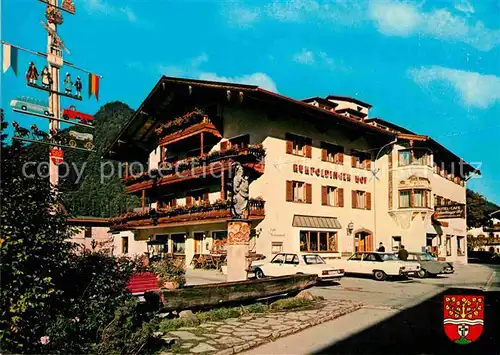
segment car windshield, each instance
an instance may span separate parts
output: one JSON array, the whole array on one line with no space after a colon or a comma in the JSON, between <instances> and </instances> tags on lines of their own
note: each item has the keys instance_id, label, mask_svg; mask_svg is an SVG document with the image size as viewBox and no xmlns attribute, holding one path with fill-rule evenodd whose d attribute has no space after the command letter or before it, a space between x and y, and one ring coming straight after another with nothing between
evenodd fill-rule
<instances>
[{"instance_id":1,"label":"car windshield","mask_svg":"<svg viewBox=\"0 0 500 355\"><path fill-rule=\"evenodd\" d=\"M325 261L318 255L304 255L303 258L306 264L325 264Z\"/></svg>"},{"instance_id":2,"label":"car windshield","mask_svg":"<svg viewBox=\"0 0 500 355\"><path fill-rule=\"evenodd\" d=\"M434 261L438 259L436 258L430 254L426 253L424 253L420 255L420 259L426 261Z\"/></svg>"},{"instance_id":3,"label":"car windshield","mask_svg":"<svg viewBox=\"0 0 500 355\"><path fill-rule=\"evenodd\" d=\"M385 261L394 260L399 260L397 256L395 254L387 253L382 253L384 254L380 254L381 258Z\"/></svg>"}]
</instances>

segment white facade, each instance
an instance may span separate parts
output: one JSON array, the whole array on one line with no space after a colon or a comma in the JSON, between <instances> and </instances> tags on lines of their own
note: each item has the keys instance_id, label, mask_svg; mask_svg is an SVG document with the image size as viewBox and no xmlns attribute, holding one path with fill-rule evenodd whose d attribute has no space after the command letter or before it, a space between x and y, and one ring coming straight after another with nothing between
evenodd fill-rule
<instances>
[{"instance_id":1,"label":"white facade","mask_svg":"<svg viewBox=\"0 0 500 355\"><path fill-rule=\"evenodd\" d=\"M409 148L396 141L391 144L376 144L360 128L358 134L353 134L352 128L348 133L340 126L331 125L322 133L305 117L283 117L270 119L263 110L236 107L224 108L222 141L245 134L249 135L250 144L262 143L266 151L265 172L250 185L251 197L262 197L265 201L265 219L254 222L255 236L251 242L250 249L268 256L277 251L296 252L301 250L301 239L307 231L307 245L312 243L310 238L318 238L316 243L321 244L328 238L328 250L319 251L327 258L340 258L363 248L375 250L381 241L388 252L403 244L408 251L420 251L430 246L436 247L440 257L453 261L466 263L466 218L444 220L449 226L437 226L430 221L434 211L435 195L459 203L465 203L465 184L460 185L435 172L432 153L424 164L399 165L399 151ZM123 251L120 243L127 237L129 255L147 252L146 241L152 236L166 236L169 252L175 248L172 235L176 237L176 245L183 247L188 265L195 253L209 253L212 248L212 236L227 230L226 221L208 224L199 223L173 227L142 229L125 236L115 237L115 249ZM305 157L287 153L287 133L307 137L311 142L311 157ZM293 225L294 216L327 217L336 219L341 226L333 228L299 227ZM400 208L400 190L407 189L425 190L428 202L422 206ZM310 185L310 203L287 201L288 183L293 181ZM343 206L332 207L323 204L323 185L343 190ZM323 143L336 145L343 148L343 163L322 160ZM352 150L366 153L370 158L371 165L359 168L352 166ZM159 161L159 149L154 149L149 158L151 167L156 167ZM213 202L221 197L220 189L210 191L209 200ZM353 203L354 191L360 191L360 202ZM178 206L185 204L185 198L179 197L176 202ZM221 149L218 143L211 150ZM362 109L368 113L368 106ZM335 237L335 249L332 242ZM180 236L185 240L183 245Z\"/></svg>"}]
</instances>

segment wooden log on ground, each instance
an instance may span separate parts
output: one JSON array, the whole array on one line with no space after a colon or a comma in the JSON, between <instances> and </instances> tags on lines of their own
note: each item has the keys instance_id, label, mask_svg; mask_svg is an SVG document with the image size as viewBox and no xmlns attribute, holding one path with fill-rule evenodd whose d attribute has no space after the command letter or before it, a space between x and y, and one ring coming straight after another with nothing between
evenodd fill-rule
<instances>
[{"instance_id":1,"label":"wooden log on ground","mask_svg":"<svg viewBox=\"0 0 500 355\"><path fill-rule=\"evenodd\" d=\"M200 285L188 286L178 289L164 289L151 291L146 293L145 297L150 300L156 300L161 299L160 308L164 311L168 311L188 309L198 309L222 305L229 303L244 303L258 299L265 298L288 293L296 293L312 286L316 283L317 275L291 275L278 277L234 282L218 283Z\"/></svg>"}]
</instances>

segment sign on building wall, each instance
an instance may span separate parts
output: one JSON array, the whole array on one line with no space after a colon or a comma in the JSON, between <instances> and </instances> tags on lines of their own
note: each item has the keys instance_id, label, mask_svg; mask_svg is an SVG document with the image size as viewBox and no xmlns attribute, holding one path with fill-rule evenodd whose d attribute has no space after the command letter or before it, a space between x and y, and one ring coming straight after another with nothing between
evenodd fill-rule
<instances>
[{"instance_id":1,"label":"sign on building wall","mask_svg":"<svg viewBox=\"0 0 500 355\"><path fill-rule=\"evenodd\" d=\"M465 218L465 205L463 204L454 204L456 205L436 206L435 205L435 210L437 214L437 219L463 218Z\"/></svg>"},{"instance_id":2,"label":"sign on building wall","mask_svg":"<svg viewBox=\"0 0 500 355\"><path fill-rule=\"evenodd\" d=\"M361 176L351 176L351 174L333 171L334 170L323 169L306 166L298 164L293 164L293 172L302 174L307 175L320 177L324 178L337 180L346 181L350 182L352 180L356 183L362 184L366 184L368 180L367 177Z\"/></svg>"}]
</instances>

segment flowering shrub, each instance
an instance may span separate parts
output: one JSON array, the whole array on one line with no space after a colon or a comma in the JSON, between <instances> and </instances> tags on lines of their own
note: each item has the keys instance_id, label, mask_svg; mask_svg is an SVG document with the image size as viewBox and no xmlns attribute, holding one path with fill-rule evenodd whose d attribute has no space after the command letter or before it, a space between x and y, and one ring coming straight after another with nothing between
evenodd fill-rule
<instances>
[{"instance_id":1,"label":"flowering shrub","mask_svg":"<svg viewBox=\"0 0 500 355\"><path fill-rule=\"evenodd\" d=\"M189 112L184 115L166 123L159 126L155 131L158 136L167 135L176 131L178 131L188 127L196 123L199 123L203 121L203 119L207 117L201 109L196 108L191 112Z\"/></svg>"},{"instance_id":2,"label":"flowering shrub","mask_svg":"<svg viewBox=\"0 0 500 355\"><path fill-rule=\"evenodd\" d=\"M179 283L180 288L186 283L185 272L186 274L185 260L181 258L166 258L153 262L150 266L150 270L154 273L159 276L159 286L161 287L164 282L175 282Z\"/></svg>"}]
</instances>

